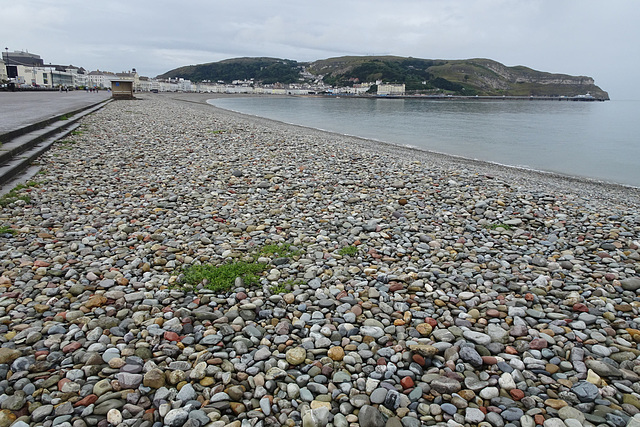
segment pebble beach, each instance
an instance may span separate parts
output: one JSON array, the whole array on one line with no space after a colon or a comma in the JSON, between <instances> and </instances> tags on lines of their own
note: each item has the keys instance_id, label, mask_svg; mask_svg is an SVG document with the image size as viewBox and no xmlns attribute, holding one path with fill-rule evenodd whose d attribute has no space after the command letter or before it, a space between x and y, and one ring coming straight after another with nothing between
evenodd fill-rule
<instances>
[{"instance_id":1,"label":"pebble beach","mask_svg":"<svg viewBox=\"0 0 640 427\"><path fill-rule=\"evenodd\" d=\"M116 101L82 120L80 129L56 144L37 161L41 171L0 209L0 427L53 426L217 427L284 426L385 427L449 426L518 427L640 426L640 189L515 169L304 128L221 110L206 104L206 95L150 94L133 101ZM186 272L197 265L225 265L240 262L264 265L254 282L238 277L229 291L214 290L211 282L185 283Z\"/></svg>"}]
</instances>

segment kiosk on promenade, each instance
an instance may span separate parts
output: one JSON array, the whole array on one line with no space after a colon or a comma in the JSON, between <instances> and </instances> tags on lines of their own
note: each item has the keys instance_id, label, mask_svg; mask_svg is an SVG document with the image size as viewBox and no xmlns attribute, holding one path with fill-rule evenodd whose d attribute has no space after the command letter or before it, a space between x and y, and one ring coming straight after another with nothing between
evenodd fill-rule
<instances>
[{"instance_id":1,"label":"kiosk on promenade","mask_svg":"<svg viewBox=\"0 0 640 427\"><path fill-rule=\"evenodd\" d=\"M111 84L112 86L112 98L116 100L129 100L134 99L133 92L133 81L126 79L119 79L117 80L112 80Z\"/></svg>"}]
</instances>

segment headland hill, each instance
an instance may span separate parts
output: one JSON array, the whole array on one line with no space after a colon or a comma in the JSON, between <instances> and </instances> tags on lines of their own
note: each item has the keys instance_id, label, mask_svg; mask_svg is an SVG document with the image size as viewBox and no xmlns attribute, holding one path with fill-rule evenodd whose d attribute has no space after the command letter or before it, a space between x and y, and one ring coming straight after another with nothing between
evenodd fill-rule
<instances>
[{"instance_id":1,"label":"headland hill","mask_svg":"<svg viewBox=\"0 0 640 427\"><path fill-rule=\"evenodd\" d=\"M263 57L234 58L221 61L180 67L159 75L157 79L183 79L214 86L229 85L246 88L249 93L261 93L260 89L282 90L282 94L306 94L404 97L415 96L445 99L475 98L488 99L524 99L600 101L610 100L608 93L596 85L593 77L542 72L523 66L507 66L491 59L440 60L393 56L344 56L308 62L299 62L294 60Z\"/></svg>"}]
</instances>

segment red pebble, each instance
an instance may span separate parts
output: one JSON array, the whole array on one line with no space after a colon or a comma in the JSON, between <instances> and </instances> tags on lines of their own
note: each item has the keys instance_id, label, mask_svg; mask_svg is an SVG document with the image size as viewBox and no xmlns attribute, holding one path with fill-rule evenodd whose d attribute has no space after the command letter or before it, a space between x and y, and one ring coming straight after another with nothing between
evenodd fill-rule
<instances>
[{"instance_id":1,"label":"red pebble","mask_svg":"<svg viewBox=\"0 0 640 427\"><path fill-rule=\"evenodd\" d=\"M391 285L390 284L389 291L392 292L398 291L403 289L404 287L402 283L395 283Z\"/></svg>"},{"instance_id":2,"label":"red pebble","mask_svg":"<svg viewBox=\"0 0 640 427\"><path fill-rule=\"evenodd\" d=\"M548 343L546 340L540 338L536 338L531 341L529 345L530 349L539 350L540 350L547 347Z\"/></svg>"},{"instance_id":3,"label":"red pebble","mask_svg":"<svg viewBox=\"0 0 640 427\"><path fill-rule=\"evenodd\" d=\"M65 353L74 352L83 346L82 345L80 342L74 342L65 346L62 350Z\"/></svg>"},{"instance_id":4,"label":"red pebble","mask_svg":"<svg viewBox=\"0 0 640 427\"><path fill-rule=\"evenodd\" d=\"M425 361L424 357L418 354L414 354L412 357L413 361L419 365L424 367Z\"/></svg>"},{"instance_id":5,"label":"red pebble","mask_svg":"<svg viewBox=\"0 0 640 427\"><path fill-rule=\"evenodd\" d=\"M588 312L589 310L587 306L585 304L581 303L577 303L572 306L573 310L577 312Z\"/></svg>"},{"instance_id":6,"label":"red pebble","mask_svg":"<svg viewBox=\"0 0 640 427\"><path fill-rule=\"evenodd\" d=\"M493 356L482 356L483 363L486 365L494 365L498 363L497 358Z\"/></svg>"},{"instance_id":7,"label":"red pebble","mask_svg":"<svg viewBox=\"0 0 640 427\"><path fill-rule=\"evenodd\" d=\"M428 318L425 318L425 323L427 323L434 328L437 326L437 322L434 318L430 317L426 317Z\"/></svg>"},{"instance_id":8,"label":"red pebble","mask_svg":"<svg viewBox=\"0 0 640 427\"><path fill-rule=\"evenodd\" d=\"M3 297L12 298L17 298L22 294L19 292L15 292L15 291L13 292L6 292L2 294Z\"/></svg>"},{"instance_id":9,"label":"red pebble","mask_svg":"<svg viewBox=\"0 0 640 427\"><path fill-rule=\"evenodd\" d=\"M415 384L412 378L408 376L405 377L400 380L400 383L404 389L406 389L413 388Z\"/></svg>"},{"instance_id":10,"label":"red pebble","mask_svg":"<svg viewBox=\"0 0 640 427\"><path fill-rule=\"evenodd\" d=\"M176 342L181 340L180 336L176 333L174 332L168 331L164 333L164 339L170 341L176 341Z\"/></svg>"},{"instance_id":11,"label":"red pebble","mask_svg":"<svg viewBox=\"0 0 640 427\"><path fill-rule=\"evenodd\" d=\"M75 408L76 407L81 406L88 406L94 403L98 400L98 396L94 394L91 394L74 403Z\"/></svg>"},{"instance_id":12,"label":"red pebble","mask_svg":"<svg viewBox=\"0 0 640 427\"><path fill-rule=\"evenodd\" d=\"M511 346L507 346L505 349L505 351L507 354L516 355L518 354L518 352L515 348Z\"/></svg>"},{"instance_id":13,"label":"red pebble","mask_svg":"<svg viewBox=\"0 0 640 427\"><path fill-rule=\"evenodd\" d=\"M537 414L535 415L534 416L534 420L537 426L538 425L543 425L545 420L544 416L541 414Z\"/></svg>"},{"instance_id":14,"label":"red pebble","mask_svg":"<svg viewBox=\"0 0 640 427\"><path fill-rule=\"evenodd\" d=\"M509 392L511 396L514 400L519 401L524 397L524 392L521 390L517 389L513 389L509 391Z\"/></svg>"}]
</instances>

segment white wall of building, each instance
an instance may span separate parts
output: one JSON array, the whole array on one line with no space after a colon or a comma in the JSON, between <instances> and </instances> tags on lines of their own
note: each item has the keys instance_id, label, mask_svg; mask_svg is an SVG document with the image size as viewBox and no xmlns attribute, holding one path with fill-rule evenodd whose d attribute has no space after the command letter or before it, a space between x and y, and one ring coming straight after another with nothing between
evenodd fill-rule
<instances>
[{"instance_id":1,"label":"white wall of building","mask_svg":"<svg viewBox=\"0 0 640 427\"><path fill-rule=\"evenodd\" d=\"M5 63L0 59L0 81L3 81L8 80Z\"/></svg>"},{"instance_id":2,"label":"white wall of building","mask_svg":"<svg viewBox=\"0 0 640 427\"><path fill-rule=\"evenodd\" d=\"M63 71L57 71L47 67L35 67L18 65L17 68L18 77L16 83L23 86L40 87L54 87L63 86L67 87L75 85L73 84L73 74Z\"/></svg>"},{"instance_id":3,"label":"white wall of building","mask_svg":"<svg viewBox=\"0 0 640 427\"><path fill-rule=\"evenodd\" d=\"M91 72L88 76L88 86L92 87L107 88L111 88L111 80L116 78L115 74L98 72Z\"/></svg>"},{"instance_id":4,"label":"white wall of building","mask_svg":"<svg viewBox=\"0 0 640 427\"><path fill-rule=\"evenodd\" d=\"M404 95L405 91L405 84L379 84L377 92L378 95Z\"/></svg>"}]
</instances>

